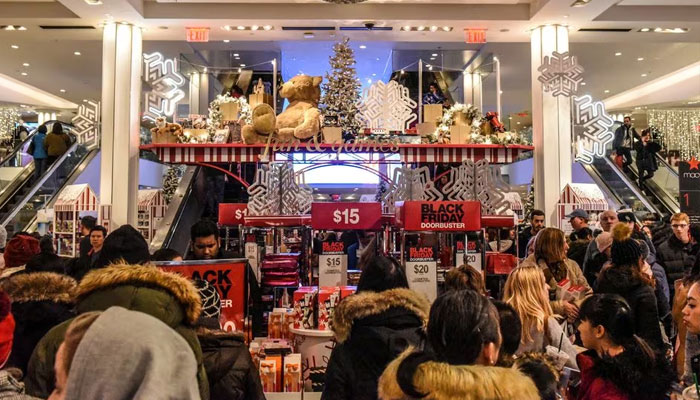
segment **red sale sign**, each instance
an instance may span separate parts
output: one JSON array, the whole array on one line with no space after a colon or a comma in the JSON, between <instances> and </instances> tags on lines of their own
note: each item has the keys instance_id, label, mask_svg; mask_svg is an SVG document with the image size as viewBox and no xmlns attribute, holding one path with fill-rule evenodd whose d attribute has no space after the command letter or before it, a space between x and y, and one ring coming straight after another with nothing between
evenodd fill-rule
<instances>
[{"instance_id":1,"label":"red sale sign","mask_svg":"<svg viewBox=\"0 0 700 400\"><path fill-rule=\"evenodd\" d=\"M313 229L344 230L372 230L381 228L381 205L376 202L352 203L327 203L320 202L316 203L312 203L311 214L311 225Z\"/></svg>"},{"instance_id":2,"label":"red sale sign","mask_svg":"<svg viewBox=\"0 0 700 400\"><path fill-rule=\"evenodd\" d=\"M244 218L247 214L247 203L223 203L219 205L219 218L218 222L220 226L231 226L240 225L244 224Z\"/></svg>"},{"instance_id":3,"label":"red sale sign","mask_svg":"<svg viewBox=\"0 0 700 400\"><path fill-rule=\"evenodd\" d=\"M406 201L400 209L402 227L408 231L456 231L460 232L471 231L477 231L481 229L481 204L477 201Z\"/></svg>"},{"instance_id":4,"label":"red sale sign","mask_svg":"<svg viewBox=\"0 0 700 400\"><path fill-rule=\"evenodd\" d=\"M247 286L247 260L221 260L187 261L172 263L156 263L157 267L166 271L175 272L191 279L200 279L208 282L218 291L221 301L221 315L220 322L224 331L244 331L244 321L246 314L246 309L248 293Z\"/></svg>"}]
</instances>

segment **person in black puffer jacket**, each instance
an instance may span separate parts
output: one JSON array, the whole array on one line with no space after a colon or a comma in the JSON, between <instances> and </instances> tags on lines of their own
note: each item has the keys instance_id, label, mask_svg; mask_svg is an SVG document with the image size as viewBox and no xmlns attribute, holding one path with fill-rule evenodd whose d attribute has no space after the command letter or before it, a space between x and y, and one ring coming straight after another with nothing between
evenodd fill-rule
<instances>
[{"instance_id":1,"label":"person in black puffer jacket","mask_svg":"<svg viewBox=\"0 0 700 400\"><path fill-rule=\"evenodd\" d=\"M265 400L260 378L244 340L244 334L237 332L226 332L221 330L219 321L221 304L220 297L216 289L206 281L195 279L193 283L199 292L202 303L202 309L197 324L197 335L202 349L204 365L209 383L211 400Z\"/></svg>"},{"instance_id":2,"label":"person in black puffer jacket","mask_svg":"<svg viewBox=\"0 0 700 400\"><path fill-rule=\"evenodd\" d=\"M693 246L690 240L689 231L689 217L684 213L676 213L671 218L671 225L674 233L664 242L659 247L657 251L657 262L665 269L669 285L673 291L675 281L682 278L690 272L695 262L696 254L693 253Z\"/></svg>"},{"instance_id":3,"label":"person in black puffer jacket","mask_svg":"<svg viewBox=\"0 0 700 400\"><path fill-rule=\"evenodd\" d=\"M615 294L622 296L630 306L634 315L635 333L646 341L658 352L664 352L665 349L660 327L656 296L654 290L653 276L647 275L641 268L644 263L642 249L637 241L630 238L631 228L621 223L613 227L613 241L611 253L612 265L602 271L598 277L596 292Z\"/></svg>"},{"instance_id":4,"label":"person in black puffer jacket","mask_svg":"<svg viewBox=\"0 0 700 400\"><path fill-rule=\"evenodd\" d=\"M383 256L376 256L366 262L358 284L357 293L342 300L335 310L332 321L332 327L337 343L331 354L326 373L325 387L321 399L326 400L373 400L378 398L377 387L379 378L387 365L409 346L421 346L424 339L423 329L428 319L430 304L425 297L409 289L404 270L395 259Z\"/></svg>"}]
</instances>

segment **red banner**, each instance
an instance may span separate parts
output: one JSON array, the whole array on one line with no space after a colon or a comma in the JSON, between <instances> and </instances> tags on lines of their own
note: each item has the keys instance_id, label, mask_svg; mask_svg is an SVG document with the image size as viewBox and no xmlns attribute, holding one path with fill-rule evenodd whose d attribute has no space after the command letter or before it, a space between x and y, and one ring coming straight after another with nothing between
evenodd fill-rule
<instances>
[{"instance_id":1,"label":"red banner","mask_svg":"<svg viewBox=\"0 0 700 400\"><path fill-rule=\"evenodd\" d=\"M319 202L317 203L312 203L311 214L311 225L313 229L344 230L375 230L380 228L382 215L381 210L381 205L376 202L350 203Z\"/></svg>"},{"instance_id":2,"label":"red banner","mask_svg":"<svg viewBox=\"0 0 700 400\"><path fill-rule=\"evenodd\" d=\"M220 203L219 206L219 218L218 222L220 226L229 226L244 225L244 218L247 214L247 203Z\"/></svg>"},{"instance_id":3,"label":"red banner","mask_svg":"<svg viewBox=\"0 0 700 400\"><path fill-rule=\"evenodd\" d=\"M477 201L405 201L400 209L402 227L407 231L451 231L455 232L476 231L481 230L481 204Z\"/></svg>"},{"instance_id":4,"label":"red banner","mask_svg":"<svg viewBox=\"0 0 700 400\"><path fill-rule=\"evenodd\" d=\"M190 279L200 279L208 282L217 289L221 300L221 313L220 322L224 331L244 331L244 319L246 314L247 296L246 280L247 262L235 260L209 260L205 261L187 261L176 263L155 264L160 268L164 270L178 273Z\"/></svg>"}]
</instances>

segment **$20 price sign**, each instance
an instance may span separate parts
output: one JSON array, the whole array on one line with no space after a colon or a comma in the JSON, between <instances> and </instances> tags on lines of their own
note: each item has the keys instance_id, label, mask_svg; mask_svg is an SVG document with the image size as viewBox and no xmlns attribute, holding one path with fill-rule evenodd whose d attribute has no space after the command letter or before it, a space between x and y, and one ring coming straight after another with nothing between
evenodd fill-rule
<instances>
[{"instance_id":1,"label":"$20 price sign","mask_svg":"<svg viewBox=\"0 0 700 400\"><path fill-rule=\"evenodd\" d=\"M436 253L434 247L409 247L407 250L406 265L406 272L409 288L425 295L431 303L437 296L437 266Z\"/></svg>"},{"instance_id":2,"label":"$20 price sign","mask_svg":"<svg viewBox=\"0 0 700 400\"><path fill-rule=\"evenodd\" d=\"M312 203L311 216L311 225L313 229L346 230L375 230L380 228L381 224L381 207L379 203L374 202L356 203L345 202L341 203L333 202L324 203L320 202Z\"/></svg>"}]
</instances>

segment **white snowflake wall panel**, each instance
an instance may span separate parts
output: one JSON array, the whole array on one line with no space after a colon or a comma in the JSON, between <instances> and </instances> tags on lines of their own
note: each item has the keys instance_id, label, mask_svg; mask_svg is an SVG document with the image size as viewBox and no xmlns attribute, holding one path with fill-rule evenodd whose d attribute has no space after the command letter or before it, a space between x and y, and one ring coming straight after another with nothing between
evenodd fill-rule
<instances>
[{"instance_id":1,"label":"white snowflake wall panel","mask_svg":"<svg viewBox=\"0 0 700 400\"><path fill-rule=\"evenodd\" d=\"M551 56L545 56L542 65L537 69L541 74L537 80L543 84L543 90L546 92L552 92L552 96L563 96L570 97L577 93L579 86L583 80L583 75L584 69L577 62L577 58L571 55L567 52L561 53L554 51Z\"/></svg>"},{"instance_id":2,"label":"white snowflake wall panel","mask_svg":"<svg viewBox=\"0 0 700 400\"><path fill-rule=\"evenodd\" d=\"M72 120L75 128L71 131L78 137L78 142L85 145L89 150L99 146L100 115L101 105L100 101L89 100L79 106L77 115Z\"/></svg>"},{"instance_id":3,"label":"white snowflake wall panel","mask_svg":"<svg viewBox=\"0 0 700 400\"><path fill-rule=\"evenodd\" d=\"M614 124L613 120L606 112L604 104L599 101L594 101L590 95L578 97L574 97L573 113L574 137L576 149L576 161L587 164L591 164L595 158L601 158L605 156L606 147L614 138L614 134L611 129Z\"/></svg>"},{"instance_id":4,"label":"white snowflake wall panel","mask_svg":"<svg viewBox=\"0 0 700 400\"><path fill-rule=\"evenodd\" d=\"M185 97L185 92L179 88L184 85L185 81L184 77L179 73L178 58L167 59L160 53L143 54L144 64L144 80L151 86L152 90L144 95L144 109L143 119L154 121L157 117L166 116L172 116L175 114L177 103Z\"/></svg>"},{"instance_id":5,"label":"white snowflake wall panel","mask_svg":"<svg viewBox=\"0 0 700 400\"><path fill-rule=\"evenodd\" d=\"M365 127L372 129L383 129L387 131L402 131L409 128L411 123L417 120L417 115L412 111L417 107L417 103L410 98L409 91L407 87L401 85L395 81L391 81L387 84L382 81L377 81L369 88L365 90L362 101L359 107L361 118Z\"/></svg>"}]
</instances>

